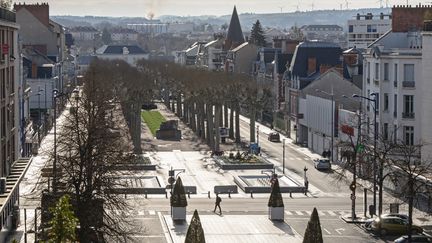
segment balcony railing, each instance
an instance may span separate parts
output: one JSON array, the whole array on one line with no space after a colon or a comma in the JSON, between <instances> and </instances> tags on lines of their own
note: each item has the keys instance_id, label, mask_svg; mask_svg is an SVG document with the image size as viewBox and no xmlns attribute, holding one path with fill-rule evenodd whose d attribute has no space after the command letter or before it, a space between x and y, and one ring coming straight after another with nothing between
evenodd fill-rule
<instances>
[{"instance_id":1,"label":"balcony railing","mask_svg":"<svg viewBox=\"0 0 432 243\"><path fill-rule=\"evenodd\" d=\"M403 112L402 114L402 118L407 118L411 119L415 118L415 113L411 112Z\"/></svg>"},{"instance_id":2,"label":"balcony railing","mask_svg":"<svg viewBox=\"0 0 432 243\"><path fill-rule=\"evenodd\" d=\"M397 111L394 111L393 114L394 118L397 118Z\"/></svg>"},{"instance_id":3,"label":"balcony railing","mask_svg":"<svg viewBox=\"0 0 432 243\"><path fill-rule=\"evenodd\" d=\"M411 88L415 87L415 82L413 81L403 81L402 83L402 87L406 87Z\"/></svg>"},{"instance_id":4,"label":"balcony railing","mask_svg":"<svg viewBox=\"0 0 432 243\"><path fill-rule=\"evenodd\" d=\"M396 81L394 81L394 87L397 87L398 86L398 82Z\"/></svg>"},{"instance_id":5,"label":"balcony railing","mask_svg":"<svg viewBox=\"0 0 432 243\"><path fill-rule=\"evenodd\" d=\"M370 78L368 78L366 79L368 84L370 84Z\"/></svg>"},{"instance_id":6,"label":"balcony railing","mask_svg":"<svg viewBox=\"0 0 432 243\"><path fill-rule=\"evenodd\" d=\"M375 85L379 85L379 80L378 79L374 79L374 81Z\"/></svg>"}]
</instances>

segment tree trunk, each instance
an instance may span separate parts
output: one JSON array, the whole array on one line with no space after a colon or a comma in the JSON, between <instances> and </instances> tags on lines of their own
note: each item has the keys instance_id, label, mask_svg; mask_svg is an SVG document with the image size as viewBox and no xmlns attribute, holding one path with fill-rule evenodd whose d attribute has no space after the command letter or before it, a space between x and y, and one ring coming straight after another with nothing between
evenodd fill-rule
<instances>
[{"instance_id":1,"label":"tree trunk","mask_svg":"<svg viewBox=\"0 0 432 243\"><path fill-rule=\"evenodd\" d=\"M194 102L193 101L190 105L190 125L193 131L196 132L197 132L196 115L195 116L196 112L196 107Z\"/></svg>"},{"instance_id":2,"label":"tree trunk","mask_svg":"<svg viewBox=\"0 0 432 243\"><path fill-rule=\"evenodd\" d=\"M232 101L231 104L230 110L229 125L229 135L230 139L233 139L234 137L234 109Z\"/></svg>"},{"instance_id":3,"label":"tree trunk","mask_svg":"<svg viewBox=\"0 0 432 243\"><path fill-rule=\"evenodd\" d=\"M214 145L214 135L213 128L214 130L213 113L213 105L207 104L207 110L206 108L207 114L207 128L208 134L207 138L208 144L212 150L213 152L215 148Z\"/></svg>"},{"instance_id":4,"label":"tree trunk","mask_svg":"<svg viewBox=\"0 0 432 243\"><path fill-rule=\"evenodd\" d=\"M413 213L414 195L415 194L414 189L414 178L411 177L414 175L410 174L409 173L408 189L409 193L408 191L409 196L408 201L408 228L407 232L408 238L408 242L411 242L412 234L412 228L413 220L412 222Z\"/></svg>"},{"instance_id":5,"label":"tree trunk","mask_svg":"<svg viewBox=\"0 0 432 243\"><path fill-rule=\"evenodd\" d=\"M201 131L201 137L204 141L205 140L208 134L206 134L206 130L205 115L205 109L204 104L200 102L198 107L200 114L199 113L200 121L198 129Z\"/></svg>"},{"instance_id":6,"label":"tree trunk","mask_svg":"<svg viewBox=\"0 0 432 243\"><path fill-rule=\"evenodd\" d=\"M221 141L220 135L219 128L221 125L221 121L222 109L221 104L216 104L215 107L215 136L215 151L220 151L220 139Z\"/></svg>"},{"instance_id":7,"label":"tree trunk","mask_svg":"<svg viewBox=\"0 0 432 243\"><path fill-rule=\"evenodd\" d=\"M255 118L256 110L254 106L252 105L249 110L250 110L250 139L250 143L255 143Z\"/></svg>"},{"instance_id":8,"label":"tree trunk","mask_svg":"<svg viewBox=\"0 0 432 243\"><path fill-rule=\"evenodd\" d=\"M177 113L176 113L179 118L183 117L182 116L182 105L181 94L178 94L177 99Z\"/></svg>"},{"instance_id":9,"label":"tree trunk","mask_svg":"<svg viewBox=\"0 0 432 243\"><path fill-rule=\"evenodd\" d=\"M236 104L235 109L236 107L235 114L235 141L236 143L240 143L241 142L240 127L240 108L239 104Z\"/></svg>"},{"instance_id":10,"label":"tree trunk","mask_svg":"<svg viewBox=\"0 0 432 243\"><path fill-rule=\"evenodd\" d=\"M227 128L229 127L228 118L228 102L225 102L224 105L224 110L223 108L224 114L224 127Z\"/></svg>"}]
</instances>

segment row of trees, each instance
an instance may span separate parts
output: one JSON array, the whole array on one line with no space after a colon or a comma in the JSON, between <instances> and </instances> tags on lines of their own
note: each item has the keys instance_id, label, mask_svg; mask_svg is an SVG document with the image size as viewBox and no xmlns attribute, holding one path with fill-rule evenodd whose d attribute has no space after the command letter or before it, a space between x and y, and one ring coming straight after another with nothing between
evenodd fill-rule
<instances>
[{"instance_id":1,"label":"row of trees","mask_svg":"<svg viewBox=\"0 0 432 243\"><path fill-rule=\"evenodd\" d=\"M42 200L42 220L45 228L56 225L46 225L54 215L48 210L64 195L69 195L73 211L76 216L78 225L77 238L80 242L102 242L103 238L123 240L138 229L128 222L125 214L131 209L124 198L113 192L116 188L124 186L117 178L126 175L126 171L119 172L116 168L121 164L132 160L133 152L141 154L140 127L140 110L143 100L152 99L151 90L152 86L149 78L135 68L120 60L113 61L97 60L91 64L84 77L85 81L81 92L69 94L68 99L68 108L63 114L64 119L57 127L57 154L50 153L51 162L57 159L57 183L53 183L56 193L49 192L44 194Z\"/></svg>"},{"instance_id":2,"label":"row of trees","mask_svg":"<svg viewBox=\"0 0 432 243\"><path fill-rule=\"evenodd\" d=\"M202 139L206 141L213 151L219 151L220 136L218 131L220 126L229 128L229 137L240 144L240 109L248 110L250 117L250 141L255 142L255 121L256 113L269 102L268 96L263 95L269 93L267 87L259 87L250 76L238 74L230 74L219 72L213 72L197 69L191 69L171 63L153 62L142 60L137 63L139 69L154 80L159 95L167 107L171 109L179 117Z\"/></svg>"}]
</instances>

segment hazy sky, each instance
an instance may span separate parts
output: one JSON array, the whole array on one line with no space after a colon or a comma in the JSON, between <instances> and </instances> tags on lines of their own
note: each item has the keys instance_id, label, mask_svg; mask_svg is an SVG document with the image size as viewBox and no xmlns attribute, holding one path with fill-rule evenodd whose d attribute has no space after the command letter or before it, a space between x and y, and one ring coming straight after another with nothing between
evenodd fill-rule
<instances>
[{"instance_id":1,"label":"hazy sky","mask_svg":"<svg viewBox=\"0 0 432 243\"><path fill-rule=\"evenodd\" d=\"M347 7L345 0L252 0L42 0L38 1L34 0L27 0L25 3L48 2L50 6L50 15L73 15L120 16L130 16L147 17L152 11L156 16L165 15L178 15L182 16L193 15L230 15L235 4L239 13L281 13L281 7L283 12L291 12L296 11L297 7L301 11L312 10L312 5L314 10L321 9L338 9ZM348 8L359 8L380 7L379 0L348 0ZM388 2L388 5L406 4L408 0L381 0L384 7ZM414 5L419 3L411 0L409 4Z\"/></svg>"}]
</instances>

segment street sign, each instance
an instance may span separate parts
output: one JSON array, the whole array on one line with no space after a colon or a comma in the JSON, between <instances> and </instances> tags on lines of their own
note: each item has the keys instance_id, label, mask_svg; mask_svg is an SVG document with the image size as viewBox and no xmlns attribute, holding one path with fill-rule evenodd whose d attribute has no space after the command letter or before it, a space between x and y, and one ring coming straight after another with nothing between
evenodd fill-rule
<instances>
[{"instance_id":1,"label":"street sign","mask_svg":"<svg viewBox=\"0 0 432 243\"><path fill-rule=\"evenodd\" d=\"M356 151L359 153L363 152L364 148L364 145L362 144L358 144L356 147Z\"/></svg>"},{"instance_id":2,"label":"street sign","mask_svg":"<svg viewBox=\"0 0 432 243\"><path fill-rule=\"evenodd\" d=\"M229 132L228 128L224 127L219 127L219 129L220 137L223 138L229 137Z\"/></svg>"}]
</instances>

